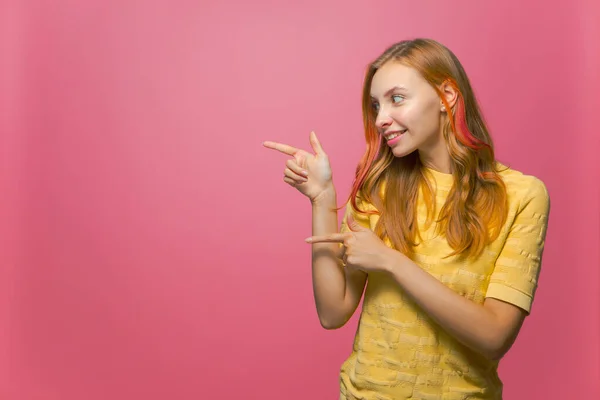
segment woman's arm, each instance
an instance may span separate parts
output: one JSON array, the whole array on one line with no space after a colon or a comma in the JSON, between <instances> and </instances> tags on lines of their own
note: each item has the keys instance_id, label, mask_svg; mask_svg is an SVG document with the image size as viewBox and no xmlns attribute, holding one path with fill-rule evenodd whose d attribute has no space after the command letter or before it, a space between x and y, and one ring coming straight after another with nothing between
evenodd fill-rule
<instances>
[{"instance_id":1,"label":"woman's arm","mask_svg":"<svg viewBox=\"0 0 600 400\"><path fill-rule=\"evenodd\" d=\"M549 195L543 182L536 178L529 178L521 184L521 194L520 205L502 249L496 261L487 292L487 297L483 305L475 303L456 293L422 269L409 258L394 250L384 263L384 270L388 271L396 282L446 331L467 346L492 359L500 359L512 345L530 308L537 284L545 242L550 206Z\"/></svg>"},{"instance_id":2,"label":"woman's arm","mask_svg":"<svg viewBox=\"0 0 600 400\"><path fill-rule=\"evenodd\" d=\"M365 285L367 275L363 271L345 269L338 257L339 245L335 243L320 243L312 246L312 266L313 290L317 311L321 325L327 329L336 329L342 327L351 317L359 304ZM338 232L338 226L336 191L333 185L329 189L312 202L312 235L326 235Z\"/></svg>"},{"instance_id":3,"label":"woman's arm","mask_svg":"<svg viewBox=\"0 0 600 400\"><path fill-rule=\"evenodd\" d=\"M315 235L305 240L314 246L332 243L342 243L345 247L346 270L358 270L388 273L411 298L444 330L468 347L491 359L500 359L512 345L530 308L537 284L545 241L550 205L547 190L541 181L534 179L525 185L527 192L523 197L502 249L496 261L483 305L477 304L453 291L400 252L389 247L369 229L360 225L352 218L348 218L351 232L333 234Z\"/></svg>"},{"instance_id":4,"label":"woman's arm","mask_svg":"<svg viewBox=\"0 0 600 400\"><path fill-rule=\"evenodd\" d=\"M396 251L392 250L395 254L390 257L385 269L390 275L419 306L437 323L447 332L468 347L490 359L500 359L511 347L521 327L527 312L511 304L488 297L482 305L477 304L453 291L408 258Z\"/></svg>"}]
</instances>

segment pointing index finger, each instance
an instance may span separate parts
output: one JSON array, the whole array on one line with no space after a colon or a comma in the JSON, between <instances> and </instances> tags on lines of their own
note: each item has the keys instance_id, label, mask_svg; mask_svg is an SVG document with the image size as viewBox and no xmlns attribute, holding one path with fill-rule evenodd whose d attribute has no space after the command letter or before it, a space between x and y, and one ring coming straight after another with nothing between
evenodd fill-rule
<instances>
[{"instance_id":1,"label":"pointing index finger","mask_svg":"<svg viewBox=\"0 0 600 400\"><path fill-rule=\"evenodd\" d=\"M294 147L285 144L269 141L265 141L264 143L263 141L263 146L268 148L277 150L285 154L293 156L294 155L298 152L298 149Z\"/></svg>"},{"instance_id":2,"label":"pointing index finger","mask_svg":"<svg viewBox=\"0 0 600 400\"><path fill-rule=\"evenodd\" d=\"M341 233L336 233L338 234L334 234L322 236L312 236L304 240L308 243L344 243L345 239L346 239L346 235Z\"/></svg>"}]
</instances>

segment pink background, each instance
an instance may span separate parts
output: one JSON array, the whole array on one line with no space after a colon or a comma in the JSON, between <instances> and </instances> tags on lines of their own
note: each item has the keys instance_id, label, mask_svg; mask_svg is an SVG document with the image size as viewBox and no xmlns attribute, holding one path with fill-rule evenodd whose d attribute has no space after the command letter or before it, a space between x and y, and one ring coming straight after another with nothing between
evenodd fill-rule
<instances>
[{"instance_id":1,"label":"pink background","mask_svg":"<svg viewBox=\"0 0 600 400\"><path fill-rule=\"evenodd\" d=\"M513 349L501 364L506 399L600 399L600 241L598 149L599 30L597 1L520 2L442 2L380 1L354 5L340 1L277 2L273 1L19 1L2 2L0 192L0 398L9 400L202 399L337 399L339 365L349 353L357 317L340 331L324 331L319 325L312 301L309 247L302 240L310 234L310 206L306 199L282 182L285 156L260 147L263 140L274 140L308 148L308 131L315 129L332 160L340 200L348 194L354 169L363 149L359 94L365 65L392 42L417 36L433 37L452 48L467 69L492 130L500 160L545 181L552 197L552 211L540 287L532 313Z\"/></svg>"}]
</instances>

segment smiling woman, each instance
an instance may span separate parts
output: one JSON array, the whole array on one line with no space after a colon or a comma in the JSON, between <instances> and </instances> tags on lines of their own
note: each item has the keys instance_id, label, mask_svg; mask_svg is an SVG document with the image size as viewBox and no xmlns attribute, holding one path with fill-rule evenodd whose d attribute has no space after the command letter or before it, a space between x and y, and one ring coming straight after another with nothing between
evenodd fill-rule
<instances>
[{"instance_id":1,"label":"smiling woman","mask_svg":"<svg viewBox=\"0 0 600 400\"><path fill-rule=\"evenodd\" d=\"M550 207L548 192L541 180L499 164L495 158L492 142L464 69L451 51L434 40L418 39L393 45L368 67L363 93L363 116L367 148L358 168L339 233L336 209L337 198L328 157L313 131L309 139L315 154L272 141L263 144L293 157L287 161L283 180L311 199L313 215L313 236L307 239L313 250L313 283L317 312L324 328L333 329L343 326L354 313L364 292L364 303L352 353L341 367L340 399L502 399L503 385L497 373L498 362L514 343L525 317L530 313L541 265Z\"/></svg>"}]
</instances>

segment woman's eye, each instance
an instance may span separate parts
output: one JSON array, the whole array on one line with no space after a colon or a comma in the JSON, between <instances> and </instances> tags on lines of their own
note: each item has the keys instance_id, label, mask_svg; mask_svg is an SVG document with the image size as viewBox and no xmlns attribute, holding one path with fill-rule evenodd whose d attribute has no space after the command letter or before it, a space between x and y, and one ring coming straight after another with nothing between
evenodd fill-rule
<instances>
[{"instance_id":1,"label":"woman's eye","mask_svg":"<svg viewBox=\"0 0 600 400\"><path fill-rule=\"evenodd\" d=\"M392 99L394 103L396 103L402 101L404 99L403 96L399 95L392 95Z\"/></svg>"},{"instance_id":2,"label":"woman's eye","mask_svg":"<svg viewBox=\"0 0 600 400\"><path fill-rule=\"evenodd\" d=\"M372 109L377 112L379 109L379 104L377 103L372 103Z\"/></svg>"}]
</instances>

